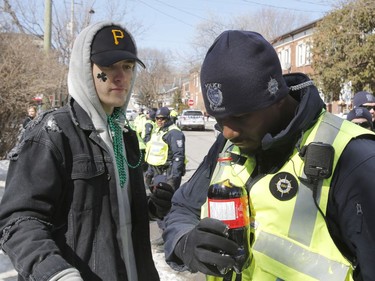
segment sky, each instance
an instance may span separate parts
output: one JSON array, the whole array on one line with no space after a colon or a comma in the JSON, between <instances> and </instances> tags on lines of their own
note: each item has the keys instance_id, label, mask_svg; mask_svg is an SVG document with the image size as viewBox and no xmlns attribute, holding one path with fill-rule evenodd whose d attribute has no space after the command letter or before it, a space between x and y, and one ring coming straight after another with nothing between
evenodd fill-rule
<instances>
[{"instance_id":1,"label":"sky","mask_svg":"<svg viewBox=\"0 0 375 281\"><path fill-rule=\"evenodd\" d=\"M137 18L141 18L150 29L147 36L138 40L138 46L155 46L155 42L166 48L170 47L176 49L184 47L188 40L194 32L197 24L209 18L210 13L223 17L223 19L232 17L259 9L268 7L277 9L283 11L299 12L315 18L319 18L327 11L331 9L331 5L321 3L330 3L329 1L313 0L286 0L282 1L278 0L260 0L256 1L236 0L139 0L128 1L128 5L133 8L131 11L138 15Z\"/></svg>"},{"instance_id":2,"label":"sky","mask_svg":"<svg viewBox=\"0 0 375 281\"><path fill-rule=\"evenodd\" d=\"M197 24L209 19L212 14L216 15L224 20L248 13L252 13L263 8L273 8L281 12L289 11L303 15L312 20L323 17L326 12L330 11L337 0L258 0L254 1L246 0L125 0L127 10L132 18L139 20L144 27L145 31L141 34L136 36L136 40L138 48L155 48L183 54L192 50L191 43ZM100 11L101 1L105 2L108 0L100 0L95 2L94 7L95 11Z\"/></svg>"}]
</instances>

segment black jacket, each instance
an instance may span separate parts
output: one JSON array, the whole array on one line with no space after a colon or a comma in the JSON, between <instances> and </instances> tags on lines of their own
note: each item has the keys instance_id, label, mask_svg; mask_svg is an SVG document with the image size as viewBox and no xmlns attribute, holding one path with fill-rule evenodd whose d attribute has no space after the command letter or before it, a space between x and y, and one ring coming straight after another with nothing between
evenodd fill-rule
<instances>
[{"instance_id":1,"label":"black jacket","mask_svg":"<svg viewBox=\"0 0 375 281\"><path fill-rule=\"evenodd\" d=\"M1 248L7 253L20 275L19 280L48 280L59 271L73 266L79 270L84 280L127 280L125 264L121 256L121 239L119 235L119 213L113 162L103 142L98 136L88 114L72 99L71 103L60 109L42 115L26 129L23 140L11 156L5 191L0 207ZM139 281L159 280L152 258L149 236L149 226L147 202L141 167L134 169L129 168L132 228L132 238ZM138 141L134 131L130 130L124 136L127 152L127 159L130 164L136 164L139 159Z\"/></svg>"}]
</instances>

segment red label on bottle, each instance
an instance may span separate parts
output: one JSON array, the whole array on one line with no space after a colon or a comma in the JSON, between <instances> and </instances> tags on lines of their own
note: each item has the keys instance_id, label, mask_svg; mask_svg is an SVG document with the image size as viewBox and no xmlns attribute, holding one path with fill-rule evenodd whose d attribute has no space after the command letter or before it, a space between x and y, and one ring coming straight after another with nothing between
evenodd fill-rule
<instances>
[{"instance_id":1,"label":"red label on bottle","mask_svg":"<svg viewBox=\"0 0 375 281\"><path fill-rule=\"evenodd\" d=\"M248 201L247 196L244 196L240 198L222 199L216 199L208 198L208 217L217 219L222 221L227 224L230 229L238 228L243 227L249 225L249 220Z\"/></svg>"}]
</instances>

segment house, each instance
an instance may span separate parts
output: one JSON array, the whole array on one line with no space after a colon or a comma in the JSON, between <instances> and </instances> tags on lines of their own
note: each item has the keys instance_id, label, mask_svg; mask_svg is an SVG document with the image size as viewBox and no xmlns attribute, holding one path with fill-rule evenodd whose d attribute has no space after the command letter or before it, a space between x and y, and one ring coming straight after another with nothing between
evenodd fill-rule
<instances>
[{"instance_id":1,"label":"house","mask_svg":"<svg viewBox=\"0 0 375 281\"><path fill-rule=\"evenodd\" d=\"M274 47L279 57L282 68L284 74L292 72L301 72L309 75L313 74L313 70L311 66L312 60L311 45L312 47L312 36L316 25L319 20L317 20L282 35L276 38L270 42Z\"/></svg>"},{"instance_id":2,"label":"house","mask_svg":"<svg viewBox=\"0 0 375 281\"><path fill-rule=\"evenodd\" d=\"M282 68L283 74L298 72L304 73L313 78L314 70L312 67L312 50L313 42L312 37L316 26L321 19L318 19L296 29L282 35L276 38L270 42L274 47L279 57ZM336 114L340 114L347 110L347 105L342 101L333 102L327 103L327 110ZM321 96L324 101L323 92Z\"/></svg>"}]
</instances>

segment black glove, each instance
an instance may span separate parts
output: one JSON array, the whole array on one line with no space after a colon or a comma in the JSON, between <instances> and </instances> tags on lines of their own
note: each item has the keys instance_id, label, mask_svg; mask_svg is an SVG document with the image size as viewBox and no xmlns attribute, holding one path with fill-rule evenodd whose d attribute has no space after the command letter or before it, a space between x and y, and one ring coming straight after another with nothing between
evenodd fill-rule
<instances>
[{"instance_id":1,"label":"black glove","mask_svg":"<svg viewBox=\"0 0 375 281\"><path fill-rule=\"evenodd\" d=\"M198 271L208 275L219 276L224 276L228 269L232 268L235 262L235 260L230 256L234 256L237 252L239 246L233 241L228 238L228 228L226 224L218 220L210 218L205 218L192 230L183 236L176 245L174 252L184 263L194 273Z\"/></svg>"},{"instance_id":2,"label":"black glove","mask_svg":"<svg viewBox=\"0 0 375 281\"><path fill-rule=\"evenodd\" d=\"M177 183L177 179L175 178L170 178L167 180L167 184L169 184L175 191L178 187L176 181Z\"/></svg>"},{"instance_id":3,"label":"black glove","mask_svg":"<svg viewBox=\"0 0 375 281\"><path fill-rule=\"evenodd\" d=\"M152 193L150 196L149 204L150 212L156 216L157 217L161 219L168 213L171 207L171 200L173 196L174 192L174 189L168 184L164 182L161 182L152 188Z\"/></svg>"}]
</instances>

